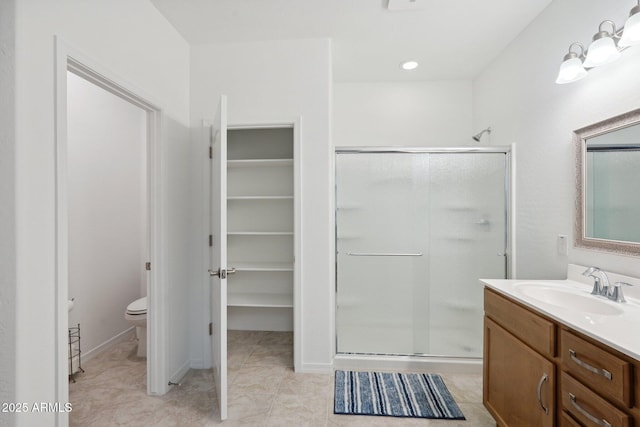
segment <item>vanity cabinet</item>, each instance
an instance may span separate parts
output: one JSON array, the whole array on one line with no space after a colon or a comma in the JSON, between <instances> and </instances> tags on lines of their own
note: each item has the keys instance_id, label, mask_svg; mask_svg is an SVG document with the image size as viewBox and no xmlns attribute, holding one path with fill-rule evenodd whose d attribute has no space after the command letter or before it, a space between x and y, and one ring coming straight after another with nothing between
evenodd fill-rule
<instances>
[{"instance_id":1,"label":"vanity cabinet","mask_svg":"<svg viewBox=\"0 0 640 427\"><path fill-rule=\"evenodd\" d=\"M547 357L554 350L555 340L555 330L554 325L544 319L533 316L531 312L511 303L493 292L485 290L484 349L483 403L500 426L553 426L555 421L555 390L556 376L554 363L534 348L542 348Z\"/></svg>"},{"instance_id":2,"label":"vanity cabinet","mask_svg":"<svg viewBox=\"0 0 640 427\"><path fill-rule=\"evenodd\" d=\"M485 288L484 353L484 378L483 403L500 426L550 426L623 427L640 426L640 385L640 362L633 359L609 347L488 288Z\"/></svg>"}]
</instances>

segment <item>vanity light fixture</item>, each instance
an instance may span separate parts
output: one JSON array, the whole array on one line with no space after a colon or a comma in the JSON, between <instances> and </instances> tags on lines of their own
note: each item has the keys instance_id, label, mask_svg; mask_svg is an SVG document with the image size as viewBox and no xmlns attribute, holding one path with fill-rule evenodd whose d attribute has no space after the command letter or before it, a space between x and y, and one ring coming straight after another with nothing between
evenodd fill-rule
<instances>
[{"instance_id":1,"label":"vanity light fixture","mask_svg":"<svg viewBox=\"0 0 640 427\"><path fill-rule=\"evenodd\" d=\"M418 63L418 62L412 60L408 60L401 63L400 65L403 70L413 70L417 68L419 64Z\"/></svg>"},{"instance_id":2,"label":"vanity light fixture","mask_svg":"<svg viewBox=\"0 0 640 427\"><path fill-rule=\"evenodd\" d=\"M640 0L639 0L637 5L631 9L629 16L624 26L624 30L621 38L617 46L624 47L628 47L634 45L640 44Z\"/></svg>"},{"instance_id":3,"label":"vanity light fixture","mask_svg":"<svg viewBox=\"0 0 640 427\"><path fill-rule=\"evenodd\" d=\"M570 45L569 51L565 56L561 65L559 73L555 83L562 84L573 82L581 79L587 75L587 71L584 67L583 63L584 53L584 48L582 44L575 42ZM576 53L571 50L575 46L580 47L580 53Z\"/></svg>"},{"instance_id":4,"label":"vanity light fixture","mask_svg":"<svg viewBox=\"0 0 640 427\"><path fill-rule=\"evenodd\" d=\"M585 78L588 69L613 62L621 56L621 51L632 45L640 44L640 0L637 0L638 4L630 10L630 15L623 28L617 29L614 21L606 20L601 22L592 42L586 51L582 44L575 42L570 45L568 54L566 54L560 67L556 83L561 84L570 83ZM574 46L581 48L579 53L573 51ZM611 25L611 32L606 29L607 25Z\"/></svg>"},{"instance_id":5,"label":"vanity light fixture","mask_svg":"<svg viewBox=\"0 0 640 427\"><path fill-rule=\"evenodd\" d=\"M599 31L593 36L593 40L588 50L584 63L584 67L591 68L613 62L620 57L620 52L614 40L616 36L616 28L615 23L609 20L604 20L599 26ZM603 29L603 24L611 24L613 31L609 32Z\"/></svg>"}]
</instances>

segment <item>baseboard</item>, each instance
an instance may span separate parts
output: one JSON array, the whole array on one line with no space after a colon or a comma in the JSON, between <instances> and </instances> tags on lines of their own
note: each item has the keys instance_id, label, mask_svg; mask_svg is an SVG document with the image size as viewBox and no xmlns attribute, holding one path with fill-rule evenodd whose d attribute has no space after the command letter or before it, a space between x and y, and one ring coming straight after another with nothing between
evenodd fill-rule
<instances>
[{"instance_id":1,"label":"baseboard","mask_svg":"<svg viewBox=\"0 0 640 427\"><path fill-rule=\"evenodd\" d=\"M178 384L187 373L191 367L190 365L190 361L187 360L184 364L180 367L171 375L169 380L170 382Z\"/></svg>"},{"instance_id":2,"label":"baseboard","mask_svg":"<svg viewBox=\"0 0 640 427\"><path fill-rule=\"evenodd\" d=\"M303 363L301 368L296 369L296 373L322 373L324 374L333 372L333 368L332 364L323 364Z\"/></svg>"},{"instance_id":3,"label":"baseboard","mask_svg":"<svg viewBox=\"0 0 640 427\"><path fill-rule=\"evenodd\" d=\"M81 352L82 362L86 362L90 360L115 345L129 338L129 334L135 334L135 327L133 326L106 341L99 345L88 351Z\"/></svg>"},{"instance_id":4,"label":"baseboard","mask_svg":"<svg viewBox=\"0 0 640 427\"><path fill-rule=\"evenodd\" d=\"M193 369L210 369L213 367L209 364L207 367L203 359L191 359L190 364L190 368Z\"/></svg>"}]
</instances>

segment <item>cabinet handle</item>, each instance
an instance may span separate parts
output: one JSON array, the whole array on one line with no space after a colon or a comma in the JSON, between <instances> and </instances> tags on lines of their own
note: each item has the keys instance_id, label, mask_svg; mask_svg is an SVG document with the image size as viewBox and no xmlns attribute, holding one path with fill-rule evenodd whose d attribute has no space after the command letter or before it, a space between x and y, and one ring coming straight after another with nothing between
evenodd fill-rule
<instances>
[{"instance_id":1,"label":"cabinet handle","mask_svg":"<svg viewBox=\"0 0 640 427\"><path fill-rule=\"evenodd\" d=\"M580 406L577 402L576 396L571 393L569 393L570 400L573 407L580 413L592 422L602 427L612 427L612 425L604 419L600 419L594 416Z\"/></svg>"},{"instance_id":2,"label":"cabinet handle","mask_svg":"<svg viewBox=\"0 0 640 427\"><path fill-rule=\"evenodd\" d=\"M545 372L545 374L543 374L539 382L537 390L537 396L538 402L545 414L548 414L548 408L543 405L542 400L542 387L544 383L548 380L548 376Z\"/></svg>"},{"instance_id":3,"label":"cabinet handle","mask_svg":"<svg viewBox=\"0 0 640 427\"><path fill-rule=\"evenodd\" d=\"M594 367L578 358L575 351L573 349L569 349L569 352L571 360L581 367L593 373L603 376L609 380L612 380L612 376L611 372L601 368Z\"/></svg>"}]
</instances>

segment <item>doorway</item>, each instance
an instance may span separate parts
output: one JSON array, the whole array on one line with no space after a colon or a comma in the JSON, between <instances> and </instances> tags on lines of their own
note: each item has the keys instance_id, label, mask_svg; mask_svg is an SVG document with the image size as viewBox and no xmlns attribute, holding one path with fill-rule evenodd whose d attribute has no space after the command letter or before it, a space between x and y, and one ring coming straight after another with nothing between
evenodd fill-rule
<instances>
[{"instance_id":1,"label":"doorway","mask_svg":"<svg viewBox=\"0 0 640 427\"><path fill-rule=\"evenodd\" d=\"M146 147L147 143L147 111L101 88L69 70L67 76L67 161L69 298L73 307L69 312L69 327L79 327L81 348L74 349L73 353L81 351L82 360L87 361L130 334L133 323L144 325L146 317L147 275L144 267L148 257L149 246ZM138 357L146 356L146 327L137 326ZM124 319L124 309L137 300L141 307L134 323ZM79 360L72 364L71 374L77 373Z\"/></svg>"},{"instance_id":2,"label":"doorway","mask_svg":"<svg viewBox=\"0 0 640 427\"><path fill-rule=\"evenodd\" d=\"M123 301L142 294L148 295L147 335L148 339L146 388L148 394L165 394L168 388L166 368L166 338L161 332L165 330L165 301L163 297L163 252L160 247L162 218L160 206L160 125L162 112L155 104L136 94L130 85L57 39L56 44L56 220L56 278L55 282L56 298L56 393L58 402L69 402L69 326L76 326L69 323L69 301L75 296L70 293L72 242L70 237L74 231L70 226L73 204L84 205L73 201L69 186L70 175L75 173L70 167L70 132L68 78L76 79L108 94L137 114L138 132L142 139L139 148L136 171L135 186L138 190L138 196L128 196L128 204L137 204L135 222L143 243L133 250L136 264L131 295L121 296ZM87 269L94 281L108 269L112 257L103 254L104 259L94 260L97 264ZM123 201L116 196L116 202L105 195L92 193L90 189L85 193L94 200L97 210L101 209L100 203L118 204ZM121 179L132 174L106 168L105 176ZM126 304L121 301L116 304L125 305L114 310L113 317L123 322ZM58 413L56 425L68 425L68 413ZM107 155L103 152L93 152L94 161L106 163ZM94 223L93 227L103 229L112 226L117 218L107 224ZM116 134L120 129L104 129L100 132ZM80 310L82 302L78 298L74 303L74 309ZM151 271L144 271L145 262L150 262ZM112 297L116 292L109 289L105 292ZM84 211L85 216L91 220L91 215ZM121 279L113 278L111 284ZM102 107L97 107L99 112L103 112ZM94 245L102 244L98 240Z\"/></svg>"},{"instance_id":3,"label":"doorway","mask_svg":"<svg viewBox=\"0 0 640 427\"><path fill-rule=\"evenodd\" d=\"M296 371L300 361L301 336L300 331L300 269L296 267L300 261L300 147L299 120L290 123L227 127L227 98L223 94L213 123L202 122L209 148L208 164L209 174L209 246L206 253L210 260L209 273L211 280L210 307L210 334L212 364L221 420L227 418L228 354L227 331L231 329L233 342L257 331L272 331L287 343L277 349Z\"/></svg>"}]
</instances>

